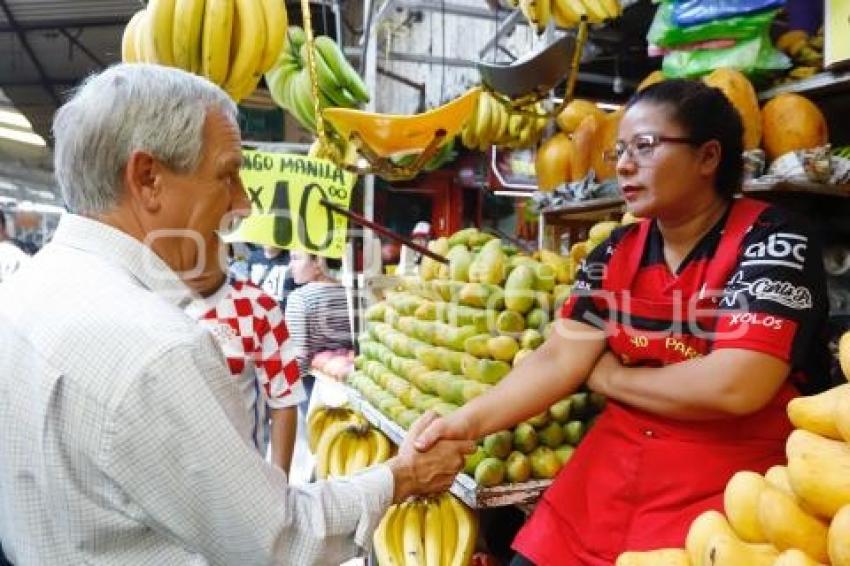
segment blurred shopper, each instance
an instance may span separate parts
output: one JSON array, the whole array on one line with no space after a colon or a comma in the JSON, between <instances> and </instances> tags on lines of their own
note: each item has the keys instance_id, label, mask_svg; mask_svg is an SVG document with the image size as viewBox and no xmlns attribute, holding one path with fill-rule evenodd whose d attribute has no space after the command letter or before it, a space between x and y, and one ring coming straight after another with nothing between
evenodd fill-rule
<instances>
[{"instance_id":1,"label":"blurred shopper","mask_svg":"<svg viewBox=\"0 0 850 566\"><path fill-rule=\"evenodd\" d=\"M67 564L337 564L369 550L373 530L391 501L401 501L410 495L442 492L450 485L473 443L449 441L423 453L404 443L395 458L343 480L317 482L303 487L287 486L285 474L261 459L251 440L251 421L221 353L210 334L181 310L193 297L183 280L220 258L219 230L230 225L234 211L249 209L239 174L242 158L236 106L221 89L195 75L159 65L116 65L88 79L59 110L54 121L56 177L68 207L51 242L0 289L0 544L16 566ZM435 417L427 412L410 430L413 437Z\"/></svg>"},{"instance_id":2,"label":"blurred shopper","mask_svg":"<svg viewBox=\"0 0 850 566\"><path fill-rule=\"evenodd\" d=\"M309 399L315 380L310 371L310 362L318 352L339 349L353 349L353 343L348 304L345 289L333 275L332 270L338 270L341 261L313 255L300 251L292 251L290 267L295 284L300 286L289 297L285 313L286 323L290 333L292 351L298 363L301 376Z\"/></svg>"},{"instance_id":3,"label":"blurred shopper","mask_svg":"<svg viewBox=\"0 0 850 566\"><path fill-rule=\"evenodd\" d=\"M0 209L0 283L6 280L30 259L29 255L22 250L20 246L10 238L7 232L6 218L4 212Z\"/></svg>"},{"instance_id":4,"label":"blurred shopper","mask_svg":"<svg viewBox=\"0 0 850 566\"><path fill-rule=\"evenodd\" d=\"M407 246L402 246L400 255L399 266L396 272L400 275L412 275L416 273L422 258L422 254ZM415 243L423 247L427 247L432 235L430 222L420 221L415 225L411 235L411 240Z\"/></svg>"}]
</instances>

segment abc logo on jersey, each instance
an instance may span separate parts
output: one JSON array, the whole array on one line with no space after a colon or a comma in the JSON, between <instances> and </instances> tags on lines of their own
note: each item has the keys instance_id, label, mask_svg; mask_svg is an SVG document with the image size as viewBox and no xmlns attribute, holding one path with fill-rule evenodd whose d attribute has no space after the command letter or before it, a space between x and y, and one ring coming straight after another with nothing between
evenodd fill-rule
<instances>
[{"instance_id":1,"label":"abc logo on jersey","mask_svg":"<svg viewBox=\"0 0 850 566\"><path fill-rule=\"evenodd\" d=\"M802 235L787 233L777 233L769 236L766 241L753 244L747 247L744 253L746 259L741 264L742 266L759 265L773 265L787 267L802 271L804 263L808 237Z\"/></svg>"}]
</instances>

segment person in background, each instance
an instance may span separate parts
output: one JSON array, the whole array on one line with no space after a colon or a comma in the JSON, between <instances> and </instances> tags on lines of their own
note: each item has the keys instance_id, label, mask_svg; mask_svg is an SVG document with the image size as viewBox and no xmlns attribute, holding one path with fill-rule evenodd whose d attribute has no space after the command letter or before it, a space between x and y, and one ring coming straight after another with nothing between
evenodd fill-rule
<instances>
[{"instance_id":1,"label":"person in background","mask_svg":"<svg viewBox=\"0 0 850 566\"><path fill-rule=\"evenodd\" d=\"M289 295L285 313L286 324L290 332L291 348L299 367L300 375L306 389L308 400L311 395L315 379L310 372L310 362L317 352L338 349L353 349L353 344L348 305L345 289L333 275L331 271L339 268L341 261L313 255L297 250L291 252L290 268L295 282L299 287ZM306 415L306 402L302 406Z\"/></svg>"},{"instance_id":2,"label":"person in background","mask_svg":"<svg viewBox=\"0 0 850 566\"><path fill-rule=\"evenodd\" d=\"M53 125L55 175L70 212L62 216L52 241L0 289L0 545L15 565L118 564L123 566L205 564L337 564L369 552L373 531L391 503L447 490L474 445L467 441L441 443L423 453L405 441L394 458L346 478L289 486L285 474L259 457L251 438L251 420L213 336L182 311L194 294L185 282L222 257L218 235L249 203L239 175L242 157L236 105L221 88L202 78L175 68L144 64L120 64L88 77L56 114ZM435 418L429 411L411 426L412 437Z\"/></svg>"},{"instance_id":3,"label":"person in background","mask_svg":"<svg viewBox=\"0 0 850 566\"><path fill-rule=\"evenodd\" d=\"M251 434L254 445L264 458L270 449L271 462L289 475L297 428L297 406L306 396L297 365L288 346L288 333L281 308L276 300L248 281L228 281L226 274L218 262L210 261L207 271L184 281L200 296L185 307L185 312L209 330L223 351L228 368L240 391L246 410L251 416Z\"/></svg>"},{"instance_id":4,"label":"person in background","mask_svg":"<svg viewBox=\"0 0 850 566\"><path fill-rule=\"evenodd\" d=\"M411 275L415 274L421 261L422 254L406 246L402 246L400 255L399 266L397 272L400 275ZM430 222L420 221L415 225L410 237L413 242L423 247L427 247L432 235Z\"/></svg>"},{"instance_id":5,"label":"person in background","mask_svg":"<svg viewBox=\"0 0 850 566\"><path fill-rule=\"evenodd\" d=\"M0 283L6 280L31 258L31 257L20 248L9 236L7 232L6 218L4 212L0 209Z\"/></svg>"},{"instance_id":6,"label":"person in background","mask_svg":"<svg viewBox=\"0 0 850 566\"><path fill-rule=\"evenodd\" d=\"M281 309L285 311L287 301L290 293L297 288L290 269L290 251L286 249L266 245L257 247L249 258L250 266L250 281L262 289L269 295L275 298L280 305Z\"/></svg>"},{"instance_id":7,"label":"person in background","mask_svg":"<svg viewBox=\"0 0 850 566\"><path fill-rule=\"evenodd\" d=\"M604 155L615 167L628 211L644 220L619 228L589 253L550 337L491 390L431 425L417 445L424 449L436 438L476 439L532 417L584 384L608 398L607 406L547 491L514 541L514 565L608 566L623 552L683 547L691 521L706 510L723 510L723 491L732 474L743 469L761 473L785 460L785 443L792 429L786 410L788 401L801 393L813 394L827 387L827 354L823 337L827 312L826 285L820 249L804 222L777 206L733 195L741 188L742 119L721 91L698 81L670 80L647 87L629 100L619 126L617 145Z\"/></svg>"}]
</instances>

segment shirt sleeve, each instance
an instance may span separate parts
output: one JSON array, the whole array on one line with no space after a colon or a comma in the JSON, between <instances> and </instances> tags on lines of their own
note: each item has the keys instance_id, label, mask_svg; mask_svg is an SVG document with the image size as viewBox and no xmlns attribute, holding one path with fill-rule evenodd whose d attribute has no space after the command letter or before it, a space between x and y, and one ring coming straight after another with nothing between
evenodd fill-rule
<instances>
[{"instance_id":1,"label":"shirt sleeve","mask_svg":"<svg viewBox=\"0 0 850 566\"><path fill-rule=\"evenodd\" d=\"M140 522L175 539L215 564L337 564L369 550L372 531L392 499L393 477L387 465L378 465L344 480L322 481L298 487L288 485L284 473L265 463L233 425L240 401L210 338L199 333L192 342L155 353L107 420L107 435L103 468L125 500L131 501Z\"/></svg>"},{"instance_id":2,"label":"shirt sleeve","mask_svg":"<svg viewBox=\"0 0 850 566\"><path fill-rule=\"evenodd\" d=\"M300 290L296 290L290 294L287 303L285 313L285 322L289 333L290 351L297 363L299 368L299 375L303 377L309 372L309 350L308 346L309 330L307 326L307 309L304 296Z\"/></svg>"},{"instance_id":3,"label":"shirt sleeve","mask_svg":"<svg viewBox=\"0 0 850 566\"><path fill-rule=\"evenodd\" d=\"M603 330L609 319L607 303L604 299L602 285L613 248L612 238L610 238L597 245L581 262L576 279L570 294L561 309L560 318L566 318L587 324Z\"/></svg>"},{"instance_id":4,"label":"shirt sleeve","mask_svg":"<svg viewBox=\"0 0 850 566\"><path fill-rule=\"evenodd\" d=\"M825 279L820 250L809 234L772 207L764 212L744 238L737 266L725 287L718 306L719 313L715 331L714 348L737 348L753 350L772 355L787 362L794 368L803 367L810 349L816 341L825 321L827 306Z\"/></svg>"}]
</instances>

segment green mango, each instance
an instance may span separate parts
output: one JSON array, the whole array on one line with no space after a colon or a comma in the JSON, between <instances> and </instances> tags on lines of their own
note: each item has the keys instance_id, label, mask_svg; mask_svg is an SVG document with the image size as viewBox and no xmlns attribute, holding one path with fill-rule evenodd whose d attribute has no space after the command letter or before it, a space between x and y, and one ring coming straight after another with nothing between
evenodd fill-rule
<instances>
[{"instance_id":1,"label":"green mango","mask_svg":"<svg viewBox=\"0 0 850 566\"><path fill-rule=\"evenodd\" d=\"M541 333L534 329L526 329L522 334L520 338L520 347L524 349L534 350L543 343L543 337Z\"/></svg>"},{"instance_id":2,"label":"green mango","mask_svg":"<svg viewBox=\"0 0 850 566\"><path fill-rule=\"evenodd\" d=\"M477 366L476 374L479 381L492 385L496 384L506 375L510 372L511 366L506 362L498 360L481 359L477 361Z\"/></svg>"},{"instance_id":3,"label":"green mango","mask_svg":"<svg viewBox=\"0 0 850 566\"><path fill-rule=\"evenodd\" d=\"M556 476L561 467L560 462L552 449L546 446L540 446L530 454L532 466L532 476L537 479L551 479Z\"/></svg>"},{"instance_id":4,"label":"green mango","mask_svg":"<svg viewBox=\"0 0 850 566\"><path fill-rule=\"evenodd\" d=\"M489 351L487 343L491 336L488 334L478 334L466 339L464 343L464 350L469 354L478 358L489 357Z\"/></svg>"},{"instance_id":5,"label":"green mango","mask_svg":"<svg viewBox=\"0 0 850 566\"><path fill-rule=\"evenodd\" d=\"M493 487L499 485L504 481L505 473L505 465L503 461L497 458L489 457L482 460L475 469L474 476L476 483L482 487Z\"/></svg>"},{"instance_id":6,"label":"green mango","mask_svg":"<svg viewBox=\"0 0 850 566\"><path fill-rule=\"evenodd\" d=\"M526 327L530 329L535 329L540 331L549 320L549 316L546 310L538 307L531 310L526 316Z\"/></svg>"},{"instance_id":7,"label":"green mango","mask_svg":"<svg viewBox=\"0 0 850 566\"><path fill-rule=\"evenodd\" d=\"M479 232L475 227L462 229L449 236L448 243L451 248L459 245L468 246L470 239Z\"/></svg>"},{"instance_id":8,"label":"green mango","mask_svg":"<svg viewBox=\"0 0 850 566\"><path fill-rule=\"evenodd\" d=\"M524 265L519 265L510 272L505 284L505 305L508 309L524 314L531 310L534 305L534 293L532 292L535 282L535 276L531 267Z\"/></svg>"},{"instance_id":9,"label":"green mango","mask_svg":"<svg viewBox=\"0 0 850 566\"><path fill-rule=\"evenodd\" d=\"M513 449L513 434L509 431L502 430L491 434L484 437L483 442L483 446L488 455L494 458L503 459L509 455Z\"/></svg>"},{"instance_id":10,"label":"green mango","mask_svg":"<svg viewBox=\"0 0 850 566\"><path fill-rule=\"evenodd\" d=\"M492 358L496 360L500 360L506 362L511 362L520 348L516 340L509 336L503 335L490 338L487 343L487 347Z\"/></svg>"},{"instance_id":11,"label":"green mango","mask_svg":"<svg viewBox=\"0 0 850 566\"><path fill-rule=\"evenodd\" d=\"M540 264L540 263L535 266L535 280L534 287L536 290L549 292L554 289L556 281L556 275L554 269L550 266L546 264Z\"/></svg>"},{"instance_id":12,"label":"green mango","mask_svg":"<svg viewBox=\"0 0 850 566\"><path fill-rule=\"evenodd\" d=\"M497 332L509 334L516 334L522 332L525 327L525 320L523 316L516 311L510 310L504 310L497 316L496 323Z\"/></svg>"},{"instance_id":13,"label":"green mango","mask_svg":"<svg viewBox=\"0 0 850 566\"><path fill-rule=\"evenodd\" d=\"M468 282L469 268L473 259L472 255L464 245L455 245L450 250L447 257L449 261L448 268L448 278L453 281L464 282Z\"/></svg>"},{"instance_id":14,"label":"green mango","mask_svg":"<svg viewBox=\"0 0 850 566\"><path fill-rule=\"evenodd\" d=\"M500 241L497 238L486 243L482 248L475 260L477 264L478 278L479 282L495 285L500 285L504 278L507 265L507 260L506 256L502 250Z\"/></svg>"},{"instance_id":15,"label":"green mango","mask_svg":"<svg viewBox=\"0 0 850 566\"><path fill-rule=\"evenodd\" d=\"M482 446L477 446L475 452L466 456L465 456L463 472L473 477L475 470L479 463L487 457L487 453Z\"/></svg>"},{"instance_id":16,"label":"green mango","mask_svg":"<svg viewBox=\"0 0 850 566\"><path fill-rule=\"evenodd\" d=\"M510 454L505 462L505 478L508 482L515 483L522 483L527 481L531 478L532 472L532 467L530 458L521 452L515 451Z\"/></svg>"},{"instance_id":17,"label":"green mango","mask_svg":"<svg viewBox=\"0 0 850 566\"><path fill-rule=\"evenodd\" d=\"M530 453L538 446L539 442L537 431L532 425L526 422L527 423L521 423L515 427L513 434L513 444L516 449L526 454Z\"/></svg>"}]
</instances>

